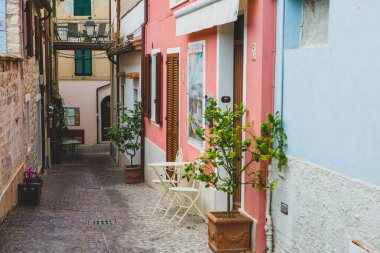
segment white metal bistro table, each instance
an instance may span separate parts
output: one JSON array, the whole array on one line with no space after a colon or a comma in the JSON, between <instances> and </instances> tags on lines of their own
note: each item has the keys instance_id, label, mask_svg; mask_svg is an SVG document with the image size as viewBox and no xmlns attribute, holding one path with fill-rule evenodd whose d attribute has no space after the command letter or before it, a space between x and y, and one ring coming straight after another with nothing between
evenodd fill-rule
<instances>
[{"instance_id":1,"label":"white metal bistro table","mask_svg":"<svg viewBox=\"0 0 380 253\"><path fill-rule=\"evenodd\" d=\"M169 200L175 197L169 190L170 187L173 187L177 185L181 179L179 174L181 169L191 162L158 162L156 163L152 163L148 164L149 169L154 172L157 178L152 180L153 183L161 185L163 188L162 194L155 207L152 214L153 216L157 210L161 210L165 211L164 218L169 211L169 206L162 205L165 198L169 198Z\"/></svg>"}]
</instances>

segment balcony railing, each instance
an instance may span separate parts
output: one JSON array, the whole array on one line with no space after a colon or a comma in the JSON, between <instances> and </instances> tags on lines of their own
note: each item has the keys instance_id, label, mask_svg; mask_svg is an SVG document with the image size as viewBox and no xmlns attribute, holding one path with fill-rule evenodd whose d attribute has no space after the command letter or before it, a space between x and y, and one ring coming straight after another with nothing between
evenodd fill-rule
<instances>
[{"instance_id":1,"label":"balcony railing","mask_svg":"<svg viewBox=\"0 0 380 253\"><path fill-rule=\"evenodd\" d=\"M96 20L96 25L94 35L91 37L87 36L87 35L83 20L79 21L73 21L58 21L55 25L55 41L76 42L82 42L105 43L110 43L110 33L111 29L108 21Z\"/></svg>"}]
</instances>

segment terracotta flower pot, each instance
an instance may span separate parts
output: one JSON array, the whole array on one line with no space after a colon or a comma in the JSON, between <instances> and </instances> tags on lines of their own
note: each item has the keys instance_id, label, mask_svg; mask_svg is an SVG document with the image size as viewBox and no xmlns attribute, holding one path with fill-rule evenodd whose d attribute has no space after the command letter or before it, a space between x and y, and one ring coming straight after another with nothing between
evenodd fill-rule
<instances>
[{"instance_id":1,"label":"terracotta flower pot","mask_svg":"<svg viewBox=\"0 0 380 253\"><path fill-rule=\"evenodd\" d=\"M125 178L125 182L128 184L139 183L141 182L141 166L139 165L132 165L134 166L129 165L127 166L125 166L124 173Z\"/></svg>"},{"instance_id":2,"label":"terracotta flower pot","mask_svg":"<svg viewBox=\"0 0 380 253\"><path fill-rule=\"evenodd\" d=\"M232 218L227 218L227 212L210 212L206 214L209 220L208 227L208 242L210 247L214 252L219 253L246 252L250 250L251 226L253 222L252 220L242 215L236 211L232 211Z\"/></svg>"}]
</instances>

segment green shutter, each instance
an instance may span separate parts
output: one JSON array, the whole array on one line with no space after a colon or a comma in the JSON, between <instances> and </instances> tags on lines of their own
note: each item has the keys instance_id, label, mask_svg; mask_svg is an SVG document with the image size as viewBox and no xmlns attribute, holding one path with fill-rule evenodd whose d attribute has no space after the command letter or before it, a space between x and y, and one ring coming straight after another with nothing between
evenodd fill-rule
<instances>
[{"instance_id":1,"label":"green shutter","mask_svg":"<svg viewBox=\"0 0 380 253\"><path fill-rule=\"evenodd\" d=\"M75 75L79 76L82 75L83 71L82 54L82 50L75 50Z\"/></svg>"},{"instance_id":2,"label":"green shutter","mask_svg":"<svg viewBox=\"0 0 380 253\"><path fill-rule=\"evenodd\" d=\"M84 75L92 75L92 51L90 50L87 50L83 51L85 59L84 60Z\"/></svg>"},{"instance_id":3,"label":"green shutter","mask_svg":"<svg viewBox=\"0 0 380 253\"><path fill-rule=\"evenodd\" d=\"M74 16L91 16L91 0L74 0Z\"/></svg>"},{"instance_id":4,"label":"green shutter","mask_svg":"<svg viewBox=\"0 0 380 253\"><path fill-rule=\"evenodd\" d=\"M90 50L75 50L75 75L78 76L91 76L92 74L92 51Z\"/></svg>"}]
</instances>

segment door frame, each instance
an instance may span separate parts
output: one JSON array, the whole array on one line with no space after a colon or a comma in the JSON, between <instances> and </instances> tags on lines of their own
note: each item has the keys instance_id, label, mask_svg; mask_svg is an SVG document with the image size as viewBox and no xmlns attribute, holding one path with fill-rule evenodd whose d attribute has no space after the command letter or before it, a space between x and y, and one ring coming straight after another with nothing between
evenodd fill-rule
<instances>
[{"instance_id":1,"label":"door frame","mask_svg":"<svg viewBox=\"0 0 380 253\"><path fill-rule=\"evenodd\" d=\"M101 142L105 142L108 140L104 140L104 136L103 131L104 131L103 124L103 103L105 100L105 99L109 98L110 106L109 116L110 120L110 127L111 125L111 96L109 95L107 95L103 97L100 102L100 138Z\"/></svg>"}]
</instances>

